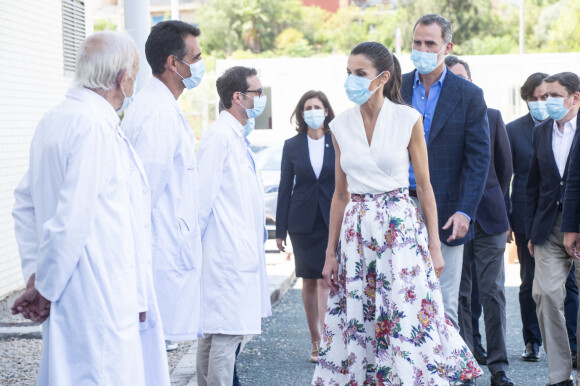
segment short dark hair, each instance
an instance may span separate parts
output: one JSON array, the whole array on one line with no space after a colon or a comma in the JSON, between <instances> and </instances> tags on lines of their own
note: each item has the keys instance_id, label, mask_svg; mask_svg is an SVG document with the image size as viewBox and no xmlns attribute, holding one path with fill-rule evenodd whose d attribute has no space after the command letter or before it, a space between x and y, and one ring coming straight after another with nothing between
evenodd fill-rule
<instances>
[{"instance_id":1,"label":"short dark hair","mask_svg":"<svg viewBox=\"0 0 580 386\"><path fill-rule=\"evenodd\" d=\"M526 101L532 97L534 93L536 88L549 76L545 73L538 72L534 73L527 78L520 90L520 95L523 100Z\"/></svg>"},{"instance_id":2,"label":"short dark hair","mask_svg":"<svg viewBox=\"0 0 580 386\"><path fill-rule=\"evenodd\" d=\"M165 64L168 57L173 55L181 60L188 52L185 42L185 38L190 35L197 37L201 34L199 28L185 22L174 20L159 22L152 28L145 45L145 50L146 58L152 70L152 74L159 75L165 71Z\"/></svg>"},{"instance_id":3,"label":"short dark hair","mask_svg":"<svg viewBox=\"0 0 580 386\"><path fill-rule=\"evenodd\" d=\"M425 25L430 25L436 23L441 27L442 33L442 37L445 43L448 43L452 41L452 30L451 23L446 19L440 15L436 14L427 14L418 19L414 26L413 31L414 32L418 24Z\"/></svg>"},{"instance_id":4,"label":"short dark hair","mask_svg":"<svg viewBox=\"0 0 580 386\"><path fill-rule=\"evenodd\" d=\"M577 74L570 72L562 72L557 74L549 76L543 80L547 83L559 82L558 83L565 87L569 94L572 94L576 92L580 92L580 80Z\"/></svg>"},{"instance_id":5,"label":"short dark hair","mask_svg":"<svg viewBox=\"0 0 580 386\"><path fill-rule=\"evenodd\" d=\"M467 73L469 80L473 79L472 78L471 72L468 63L465 61L460 59L456 56L452 55L448 55L445 59L445 64L447 67L451 67L457 64L459 64L463 65Z\"/></svg>"},{"instance_id":6,"label":"short dark hair","mask_svg":"<svg viewBox=\"0 0 580 386\"><path fill-rule=\"evenodd\" d=\"M234 92L240 92L245 93L248 89L248 84L247 80L249 77L257 75L257 71L255 69L241 66L235 66L226 70L223 75L218 78L216 82L217 91L221 102L226 109L230 109L232 106L232 100Z\"/></svg>"},{"instance_id":7,"label":"short dark hair","mask_svg":"<svg viewBox=\"0 0 580 386\"><path fill-rule=\"evenodd\" d=\"M304 108L305 103L309 100L315 98L319 99L322 103L324 107L327 111L327 115L324 121L324 130L325 134L331 131L330 130L329 123L335 118L334 112L326 95L321 91L310 90L305 93L300 99L294 111L291 116L291 121L295 116L296 126L296 131L300 133L308 130L308 126L304 120L303 116Z\"/></svg>"},{"instance_id":8,"label":"short dark hair","mask_svg":"<svg viewBox=\"0 0 580 386\"><path fill-rule=\"evenodd\" d=\"M390 79L384 86L383 91L383 95L393 102L399 104L405 104L401 96L402 73L400 65L397 59L383 44L376 42L363 42L354 47L350 53L350 55L364 55L371 61L378 74L386 71L390 71Z\"/></svg>"}]
</instances>

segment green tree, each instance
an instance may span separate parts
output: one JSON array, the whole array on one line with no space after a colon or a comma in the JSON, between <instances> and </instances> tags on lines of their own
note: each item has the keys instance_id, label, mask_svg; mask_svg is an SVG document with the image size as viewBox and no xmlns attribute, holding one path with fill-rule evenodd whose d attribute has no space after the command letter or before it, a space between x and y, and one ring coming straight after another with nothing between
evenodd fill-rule
<instances>
[{"instance_id":1,"label":"green tree","mask_svg":"<svg viewBox=\"0 0 580 386\"><path fill-rule=\"evenodd\" d=\"M284 56L297 57L308 57L313 54L313 50L309 43L305 38L303 33L294 28L287 28L279 34L276 40L276 47L279 53Z\"/></svg>"},{"instance_id":2,"label":"green tree","mask_svg":"<svg viewBox=\"0 0 580 386\"><path fill-rule=\"evenodd\" d=\"M557 19L553 21L550 27L547 45L547 50L554 52L575 52L580 51L580 3L576 0L564 0L560 2L562 11Z\"/></svg>"},{"instance_id":3,"label":"green tree","mask_svg":"<svg viewBox=\"0 0 580 386\"><path fill-rule=\"evenodd\" d=\"M203 35L201 43L207 52L211 52L218 56L228 56L237 50L249 50L254 53L275 49L275 38L287 27L297 24L300 18L300 11L301 3L297 0L211 0L199 10L199 22Z\"/></svg>"}]
</instances>

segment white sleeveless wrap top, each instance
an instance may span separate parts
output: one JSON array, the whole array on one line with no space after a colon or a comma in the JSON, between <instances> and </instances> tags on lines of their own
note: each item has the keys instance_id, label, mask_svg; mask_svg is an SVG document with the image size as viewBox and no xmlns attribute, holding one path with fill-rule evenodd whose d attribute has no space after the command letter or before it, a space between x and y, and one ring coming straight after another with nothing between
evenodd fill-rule
<instances>
[{"instance_id":1,"label":"white sleeveless wrap top","mask_svg":"<svg viewBox=\"0 0 580 386\"><path fill-rule=\"evenodd\" d=\"M348 190L351 194L382 193L409 186L409 172L410 160L408 148L413 126L422 115L410 106L396 104L385 98L376 123L370 147L368 143L359 106L354 107L340 114L330 123L330 127L340 148L340 162L342 169L346 174L348 185Z\"/></svg>"}]
</instances>

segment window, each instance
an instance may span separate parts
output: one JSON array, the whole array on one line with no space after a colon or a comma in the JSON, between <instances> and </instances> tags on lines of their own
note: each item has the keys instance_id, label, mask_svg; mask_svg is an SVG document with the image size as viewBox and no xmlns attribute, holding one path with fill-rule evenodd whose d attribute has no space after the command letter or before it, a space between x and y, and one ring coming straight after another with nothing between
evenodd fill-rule
<instances>
[{"instance_id":1,"label":"window","mask_svg":"<svg viewBox=\"0 0 580 386\"><path fill-rule=\"evenodd\" d=\"M62 0L62 11L63 43L63 52L64 74L70 76L75 72L77 52L82 42L85 38L85 8L84 1L78 0Z\"/></svg>"}]
</instances>

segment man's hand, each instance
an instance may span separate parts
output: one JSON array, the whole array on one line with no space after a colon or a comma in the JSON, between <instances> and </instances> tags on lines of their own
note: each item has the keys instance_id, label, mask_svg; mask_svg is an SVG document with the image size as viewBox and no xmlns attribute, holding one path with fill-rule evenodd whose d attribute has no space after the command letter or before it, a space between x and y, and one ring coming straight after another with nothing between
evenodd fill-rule
<instances>
[{"instance_id":1,"label":"man's hand","mask_svg":"<svg viewBox=\"0 0 580 386\"><path fill-rule=\"evenodd\" d=\"M507 243L510 244L514 241L513 229L510 227L507 234Z\"/></svg>"},{"instance_id":2,"label":"man's hand","mask_svg":"<svg viewBox=\"0 0 580 386\"><path fill-rule=\"evenodd\" d=\"M564 232L564 245L568 254L572 257L580 260L580 234L573 232Z\"/></svg>"},{"instance_id":3,"label":"man's hand","mask_svg":"<svg viewBox=\"0 0 580 386\"><path fill-rule=\"evenodd\" d=\"M278 248L281 252L285 252L286 240L281 238L276 238L276 243Z\"/></svg>"},{"instance_id":4,"label":"man's hand","mask_svg":"<svg viewBox=\"0 0 580 386\"><path fill-rule=\"evenodd\" d=\"M333 291L337 291L339 287L338 284L338 264L335 253L326 251L326 258L322 274L324 281Z\"/></svg>"},{"instance_id":5,"label":"man's hand","mask_svg":"<svg viewBox=\"0 0 580 386\"><path fill-rule=\"evenodd\" d=\"M51 302L45 298L34 288L35 278L35 273L29 279L25 292L19 297L15 301L11 309L13 315L20 313L26 318L38 323L44 322L48 317L50 313L50 308Z\"/></svg>"},{"instance_id":6,"label":"man's hand","mask_svg":"<svg viewBox=\"0 0 580 386\"><path fill-rule=\"evenodd\" d=\"M531 256L534 257L534 246L531 242L531 240L529 240L528 243L528 249Z\"/></svg>"},{"instance_id":7,"label":"man's hand","mask_svg":"<svg viewBox=\"0 0 580 386\"><path fill-rule=\"evenodd\" d=\"M452 232L446 242L451 242L455 240L463 238L466 234L469 228L469 222L468 218L464 215L460 213L456 212L451 216L442 228L444 230L448 230L452 225Z\"/></svg>"},{"instance_id":8,"label":"man's hand","mask_svg":"<svg viewBox=\"0 0 580 386\"><path fill-rule=\"evenodd\" d=\"M140 312L139 315L139 321L142 323L146 321L146 312Z\"/></svg>"}]
</instances>

